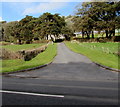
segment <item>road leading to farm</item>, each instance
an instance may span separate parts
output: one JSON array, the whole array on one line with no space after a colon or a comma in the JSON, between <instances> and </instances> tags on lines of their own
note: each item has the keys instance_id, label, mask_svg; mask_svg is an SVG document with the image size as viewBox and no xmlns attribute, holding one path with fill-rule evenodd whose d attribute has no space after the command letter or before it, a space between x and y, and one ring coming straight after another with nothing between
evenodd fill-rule
<instances>
[{"instance_id":1,"label":"road leading to farm","mask_svg":"<svg viewBox=\"0 0 120 107\"><path fill-rule=\"evenodd\" d=\"M86 57L82 55L75 53L71 51L66 47L64 43L60 43L62 44L58 44L58 54L55 58L55 59L52 64L48 66L41 69L39 69L27 72L22 72L13 74L9 74L12 76L27 77L32 77L48 79L52 79L69 80L102 80L100 81L108 80L112 80L116 79L117 81L118 77L117 79L118 74L115 72L114 72L101 68L93 63Z\"/></svg>"},{"instance_id":2,"label":"road leading to farm","mask_svg":"<svg viewBox=\"0 0 120 107\"><path fill-rule=\"evenodd\" d=\"M104 69L98 66L93 63L86 57L82 55L75 53L71 51L66 47L64 43L60 43L59 45L58 43L58 53L53 62L53 63L47 66L40 69L32 70L32 71L9 74L9 76L3 76L3 80L2 84L4 92L3 93L3 105L34 105L48 105L52 104L53 105L57 104L62 105L113 105L117 105L118 103L118 73ZM52 97L44 96L44 97L37 95L40 94L44 94L57 95L61 95L65 97L60 98L56 97ZM23 94L21 94L17 92L21 92ZM32 94L30 93L35 93L37 94ZM27 94L24 93L27 92ZM7 90L8 92L5 91Z\"/></svg>"}]
</instances>

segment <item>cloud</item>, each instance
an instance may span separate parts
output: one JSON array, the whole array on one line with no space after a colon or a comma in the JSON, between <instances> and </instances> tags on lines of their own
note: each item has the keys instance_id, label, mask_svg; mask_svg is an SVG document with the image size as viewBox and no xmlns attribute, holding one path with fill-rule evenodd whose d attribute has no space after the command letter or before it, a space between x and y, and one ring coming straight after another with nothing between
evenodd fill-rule
<instances>
[{"instance_id":1,"label":"cloud","mask_svg":"<svg viewBox=\"0 0 120 107\"><path fill-rule=\"evenodd\" d=\"M50 3L41 3L38 5L37 6L35 5L29 8L26 8L23 13L23 15L25 15L34 14L47 12L59 9L67 5L65 4L67 3L59 3L55 2L57 3L53 2L48 2Z\"/></svg>"},{"instance_id":2,"label":"cloud","mask_svg":"<svg viewBox=\"0 0 120 107\"><path fill-rule=\"evenodd\" d=\"M3 21L2 17L0 17L0 21Z\"/></svg>"}]
</instances>

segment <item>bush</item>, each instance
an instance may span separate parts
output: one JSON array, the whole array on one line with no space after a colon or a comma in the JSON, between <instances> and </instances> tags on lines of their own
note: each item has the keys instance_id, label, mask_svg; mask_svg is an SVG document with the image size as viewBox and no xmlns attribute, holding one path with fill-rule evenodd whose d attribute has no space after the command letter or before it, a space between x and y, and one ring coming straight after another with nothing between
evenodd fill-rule
<instances>
[{"instance_id":1,"label":"bush","mask_svg":"<svg viewBox=\"0 0 120 107\"><path fill-rule=\"evenodd\" d=\"M1 43L0 41L0 45L10 45L11 43L10 42L6 42L2 41Z\"/></svg>"},{"instance_id":2,"label":"bush","mask_svg":"<svg viewBox=\"0 0 120 107\"><path fill-rule=\"evenodd\" d=\"M48 43L50 41L46 40L35 40L31 43Z\"/></svg>"},{"instance_id":3,"label":"bush","mask_svg":"<svg viewBox=\"0 0 120 107\"><path fill-rule=\"evenodd\" d=\"M120 36L114 36L110 38L102 37L92 39L91 37L91 39L83 38L74 38L74 40L76 40L80 42L103 42L101 43L110 42L119 42L120 40Z\"/></svg>"}]
</instances>

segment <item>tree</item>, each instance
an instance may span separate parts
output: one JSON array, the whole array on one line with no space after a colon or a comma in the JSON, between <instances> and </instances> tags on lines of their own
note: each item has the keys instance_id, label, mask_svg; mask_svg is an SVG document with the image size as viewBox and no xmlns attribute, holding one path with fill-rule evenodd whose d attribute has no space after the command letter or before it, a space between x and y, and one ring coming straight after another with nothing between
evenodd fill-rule
<instances>
[{"instance_id":1,"label":"tree","mask_svg":"<svg viewBox=\"0 0 120 107\"><path fill-rule=\"evenodd\" d=\"M0 24L0 41L4 40L4 28L3 27L6 22L7 21L1 21Z\"/></svg>"},{"instance_id":2,"label":"tree","mask_svg":"<svg viewBox=\"0 0 120 107\"><path fill-rule=\"evenodd\" d=\"M28 16L28 15L24 18L19 21L20 22L16 21L7 23L4 25L4 37L6 41L13 41L17 40L19 44L20 44L24 42L29 43L31 43L34 38L39 38L43 39L47 38L48 40L48 36L49 34L52 40L53 40L52 36L50 35L54 35L56 38L60 35L58 34L62 34L62 28L66 25L64 17L59 16L59 14L54 14L54 15L50 13L46 12L48 13L45 13L38 18L35 18L31 16ZM1 31L2 33L2 28Z\"/></svg>"},{"instance_id":3,"label":"tree","mask_svg":"<svg viewBox=\"0 0 120 107\"><path fill-rule=\"evenodd\" d=\"M62 27L65 26L65 21L61 16L60 18L59 14L57 14L51 15L53 14L46 12L48 13L45 13L39 17L41 22L39 29L40 29L41 33L41 35L45 35L48 40L48 36L49 34L52 40L53 40L51 36L52 35L56 36L54 37L58 37L58 36L61 32Z\"/></svg>"},{"instance_id":4,"label":"tree","mask_svg":"<svg viewBox=\"0 0 120 107\"><path fill-rule=\"evenodd\" d=\"M101 31L101 30L106 32L106 37L109 38L113 35L114 37L115 33L115 29L120 26L118 24L118 22L117 24L120 14L120 2L87 2L82 4L81 8L78 8L78 9L76 14L78 19L75 19L75 23L80 22L78 26L81 28L81 29L83 33L84 29L87 35L88 38L89 36L89 34L90 30L92 34L92 38L94 38L93 30L96 30Z\"/></svg>"},{"instance_id":5,"label":"tree","mask_svg":"<svg viewBox=\"0 0 120 107\"><path fill-rule=\"evenodd\" d=\"M74 19L73 17L74 25L75 27L76 25L75 29L78 31L81 31L82 32L82 36L83 38L86 33L88 40L90 37L91 32L92 34L92 38L94 38L93 30L94 26L94 21L91 17L88 11L89 9L92 5L89 3L87 2L82 4L82 8L78 8L78 10L76 14L77 15Z\"/></svg>"},{"instance_id":6,"label":"tree","mask_svg":"<svg viewBox=\"0 0 120 107\"><path fill-rule=\"evenodd\" d=\"M73 33L74 31L73 24L74 24L72 20L74 17L75 16L70 15L66 17L65 16L65 20L67 28L69 28Z\"/></svg>"},{"instance_id":7,"label":"tree","mask_svg":"<svg viewBox=\"0 0 120 107\"><path fill-rule=\"evenodd\" d=\"M74 35L72 30L71 29L70 30L68 26L64 26L63 28L62 26L61 32L62 36L63 34L66 40L70 40L70 38Z\"/></svg>"},{"instance_id":8,"label":"tree","mask_svg":"<svg viewBox=\"0 0 120 107\"><path fill-rule=\"evenodd\" d=\"M4 23L3 27L4 31L4 35L3 38L5 41L14 42L16 37L16 35L19 35L17 33L20 33L17 31L15 30L19 27L17 27L18 21L12 21L14 22ZM16 33L14 32L16 31Z\"/></svg>"},{"instance_id":9,"label":"tree","mask_svg":"<svg viewBox=\"0 0 120 107\"><path fill-rule=\"evenodd\" d=\"M21 35L23 40L27 42L25 43L29 43L32 42L33 36L34 38L33 33L34 23L30 22L35 19L34 17L30 16L27 15L26 17L22 19L19 23L20 27L19 25L20 31L20 35Z\"/></svg>"}]
</instances>

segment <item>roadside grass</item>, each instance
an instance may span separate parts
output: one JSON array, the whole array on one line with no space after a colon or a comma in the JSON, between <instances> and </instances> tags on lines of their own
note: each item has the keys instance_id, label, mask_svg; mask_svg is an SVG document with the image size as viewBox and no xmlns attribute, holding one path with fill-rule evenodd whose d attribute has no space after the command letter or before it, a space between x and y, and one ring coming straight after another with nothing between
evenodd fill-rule
<instances>
[{"instance_id":1,"label":"roadside grass","mask_svg":"<svg viewBox=\"0 0 120 107\"><path fill-rule=\"evenodd\" d=\"M1 47L11 51L16 51L14 52L21 50L27 50L37 48L45 44L46 43L40 43L36 44L30 44L16 45L4 45Z\"/></svg>"},{"instance_id":2,"label":"roadside grass","mask_svg":"<svg viewBox=\"0 0 120 107\"><path fill-rule=\"evenodd\" d=\"M103 65L106 66L117 69L120 69L118 65L118 60L120 60L120 56L119 58L118 56L111 53L107 53L103 51L102 52L102 48L100 50L100 47L107 47L108 48L114 52L115 51L117 51L118 47L118 43L103 43L105 44L101 43L77 43L65 42L65 43L68 47L69 48L73 51L77 53L79 53L84 55L91 59L92 61ZM91 48L90 48L90 45L94 45L97 47ZM116 49L113 49L114 48Z\"/></svg>"},{"instance_id":3,"label":"roadside grass","mask_svg":"<svg viewBox=\"0 0 120 107\"><path fill-rule=\"evenodd\" d=\"M119 43L112 42L109 42L105 43L81 43L78 45L88 48L93 49L107 53L108 53L111 54L109 53L113 54L118 53L118 51L120 47L119 48Z\"/></svg>"},{"instance_id":4,"label":"roadside grass","mask_svg":"<svg viewBox=\"0 0 120 107\"><path fill-rule=\"evenodd\" d=\"M52 45L51 43L50 45L48 45L47 49L43 52L37 55L36 57L29 61L25 61L21 59L13 60L3 60L2 63L2 68L0 68L2 73L7 72L9 72L21 70L35 67L43 65L51 62L56 55L57 51L57 44Z\"/></svg>"}]
</instances>

